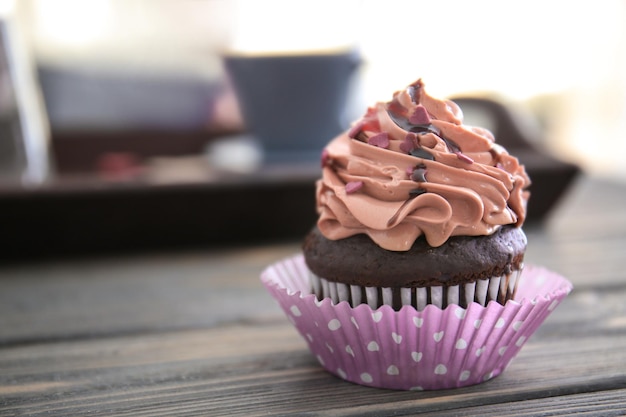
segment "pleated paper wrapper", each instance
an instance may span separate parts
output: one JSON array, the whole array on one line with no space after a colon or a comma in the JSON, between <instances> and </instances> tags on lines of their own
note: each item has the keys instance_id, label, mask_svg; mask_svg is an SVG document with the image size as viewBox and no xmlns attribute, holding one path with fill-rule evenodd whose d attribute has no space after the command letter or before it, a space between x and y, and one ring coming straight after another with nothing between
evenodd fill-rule
<instances>
[{"instance_id":1,"label":"pleated paper wrapper","mask_svg":"<svg viewBox=\"0 0 626 417\"><path fill-rule=\"evenodd\" d=\"M310 287L308 269L301 254L276 262L261 273L261 280L307 343L311 352L326 370L345 380L362 385L399 390L436 390L474 385L488 380L502 373L530 337L572 289L572 284L565 278L542 267L527 265L520 280L515 300L509 300L504 306L492 300L486 307L473 302L467 309L452 304L444 309L431 305L420 311L411 306L403 306L398 312L386 305L374 310L365 303L352 308L346 301L334 305L330 299L317 300Z\"/></svg>"}]
</instances>

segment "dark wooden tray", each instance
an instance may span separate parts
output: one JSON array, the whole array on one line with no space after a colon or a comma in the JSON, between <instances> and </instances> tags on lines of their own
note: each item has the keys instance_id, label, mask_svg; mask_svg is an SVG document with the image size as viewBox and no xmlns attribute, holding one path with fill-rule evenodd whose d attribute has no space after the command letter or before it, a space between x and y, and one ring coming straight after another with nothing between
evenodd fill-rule
<instances>
[{"instance_id":1,"label":"dark wooden tray","mask_svg":"<svg viewBox=\"0 0 626 417\"><path fill-rule=\"evenodd\" d=\"M0 237L4 248L0 255L4 260L161 249L192 246L209 247L301 239L315 222L315 181L321 175L318 160L307 164L266 166L251 174L228 174L214 175L204 181L155 183L137 178L126 180L105 181L91 174L81 175L64 174L50 183L35 187L0 187ZM495 101L472 98L454 98L462 107L479 106L499 122L494 132L499 142L524 164L533 182L528 210L527 222L540 222L548 216L580 171L576 165L560 160L537 148L518 124L508 108ZM55 149L57 157L65 166L83 169L93 168L99 154L94 149L76 154L76 144L81 143L74 134L57 138ZM130 140L127 136L113 135L90 141L91 145L99 143L140 154L144 141ZM209 139L196 135L187 140L185 149L171 149L175 145L181 147L181 140L171 141L164 153L182 155L189 148L199 152ZM138 149L124 149L132 142Z\"/></svg>"}]
</instances>

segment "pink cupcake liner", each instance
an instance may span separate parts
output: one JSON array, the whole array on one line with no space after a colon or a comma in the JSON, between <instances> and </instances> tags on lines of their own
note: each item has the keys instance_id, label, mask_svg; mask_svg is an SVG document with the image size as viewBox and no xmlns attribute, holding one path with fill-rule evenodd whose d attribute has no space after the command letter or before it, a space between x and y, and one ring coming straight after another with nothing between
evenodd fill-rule
<instances>
[{"instance_id":1,"label":"pink cupcake liner","mask_svg":"<svg viewBox=\"0 0 626 417\"><path fill-rule=\"evenodd\" d=\"M320 301L312 294L308 269L301 254L270 265L261 275L261 280L307 343L311 352L326 370L345 380L362 385L399 390L432 390L468 386L486 381L502 373L528 339L572 289L572 284L566 279L542 267L527 265L518 284L516 297L503 305L493 301L484 306L473 302L466 309L452 304L443 309L430 304L420 311L411 306L403 306L398 312L386 305L374 310L365 303L352 308L346 301L335 303L328 297Z\"/></svg>"}]
</instances>

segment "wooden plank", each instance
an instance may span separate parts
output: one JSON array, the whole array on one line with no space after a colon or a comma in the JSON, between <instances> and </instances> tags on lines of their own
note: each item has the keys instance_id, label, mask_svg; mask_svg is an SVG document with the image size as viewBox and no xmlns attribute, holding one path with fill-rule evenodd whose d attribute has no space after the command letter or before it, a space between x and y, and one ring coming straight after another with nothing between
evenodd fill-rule
<instances>
[{"instance_id":1,"label":"wooden plank","mask_svg":"<svg viewBox=\"0 0 626 417\"><path fill-rule=\"evenodd\" d=\"M55 262L0 268L0 344L25 342L50 339L90 337L106 334L159 331L183 328L207 327L228 321L242 320L251 315L275 314L278 309L261 284L259 278L261 271L272 262L295 253L299 248L295 245L276 245L207 252L188 252L109 258ZM254 306L254 314L247 306Z\"/></svg>"},{"instance_id":2,"label":"wooden plank","mask_svg":"<svg viewBox=\"0 0 626 417\"><path fill-rule=\"evenodd\" d=\"M614 285L620 285L626 282L626 269L622 267L626 244L626 233L612 238L575 240L573 239L557 241L551 236L528 233L528 246L525 258L526 263L544 266L568 278L578 288L603 287L610 287Z\"/></svg>"},{"instance_id":3,"label":"wooden plank","mask_svg":"<svg viewBox=\"0 0 626 417\"><path fill-rule=\"evenodd\" d=\"M606 417L626 415L626 390L622 389L580 394L567 395L537 399L517 401L512 403L504 403L473 407L469 407L452 414L449 409L437 412L420 413L420 416L431 417L456 415L460 416L503 417L534 416L590 416L594 417L601 416ZM362 416L373 415L368 409ZM392 414L396 417L404 414Z\"/></svg>"},{"instance_id":4,"label":"wooden plank","mask_svg":"<svg viewBox=\"0 0 626 417\"><path fill-rule=\"evenodd\" d=\"M524 226L529 242L526 258L526 262L543 265L566 276L579 288L583 286L609 286L626 281L626 272L622 266L626 241L626 217L623 212L626 205L626 182L602 180L596 178L582 177L567 194L545 222L541 224L530 224Z\"/></svg>"},{"instance_id":5,"label":"wooden plank","mask_svg":"<svg viewBox=\"0 0 626 417\"><path fill-rule=\"evenodd\" d=\"M334 415L359 415L368 410L374 415L399 415L431 411L456 410L483 405L506 404L507 409L526 400L626 389L626 341L623 330L620 336L578 336L575 344L570 338L544 336L532 338L504 374L487 383L462 389L430 392L400 392L363 387L342 381L323 371L306 349L306 345L289 325L280 320L269 322L193 331L66 342L37 344L0 350L0 403L5 413L36 415L38 411L68 416L75 415L243 415L247 416L302 412L324 412Z\"/></svg>"},{"instance_id":6,"label":"wooden plank","mask_svg":"<svg viewBox=\"0 0 626 417\"><path fill-rule=\"evenodd\" d=\"M626 290L617 292L578 291L568 297L532 338L503 375L485 384L458 390L427 393L406 393L366 388L341 381L321 370L307 350L305 344L282 316L251 319L244 324L207 329L31 344L0 349L0 403L9 411L30 414L42 409L65 415L97 414L108 410L120 415L163 414L258 415L266 413L312 412L353 415L400 415L426 411L439 412L488 405L508 404L503 408L528 407L525 400L566 396L580 406L575 393L607 392L626 388L626 317L622 305Z\"/></svg>"},{"instance_id":7,"label":"wooden plank","mask_svg":"<svg viewBox=\"0 0 626 417\"><path fill-rule=\"evenodd\" d=\"M609 181L604 179L585 177L580 178L544 221L540 223L527 223L524 228L532 233L536 231L546 236L554 243L560 243L572 240L578 241L595 240L626 235L626 216L624 216L624 207L626 207L626 183L622 181Z\"/></svg>"}]
</instances>

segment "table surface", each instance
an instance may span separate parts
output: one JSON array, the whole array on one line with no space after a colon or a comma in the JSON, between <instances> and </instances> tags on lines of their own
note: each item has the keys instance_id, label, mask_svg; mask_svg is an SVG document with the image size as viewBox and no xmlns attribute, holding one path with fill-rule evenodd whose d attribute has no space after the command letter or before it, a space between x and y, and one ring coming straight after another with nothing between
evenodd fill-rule
<instances>
[{"instance_id":1,"label":"table surface","mask_svg":"<svg viewBox=\"0 0 626 417\"><path fill-rule=\"evenodd\" d=\"M503 374L483 384L465 388L439 391L394 391L364 387L340 380L321 369L304 342L259 282L260 271L270 263L299 252L299 242L208 251L196 250L7 265L0 267L0 415L133 415L211 415L253 416L260 415L321 415L396 416L421 414L434 416L465 415L498 416L521 415L626 415L626 273L623 267L626 245L626 184L582 176L543 224L524 226L529 239L527 263L543 265L569 278L576 288L531 338Z\"/></svg>"}]
</instances>

